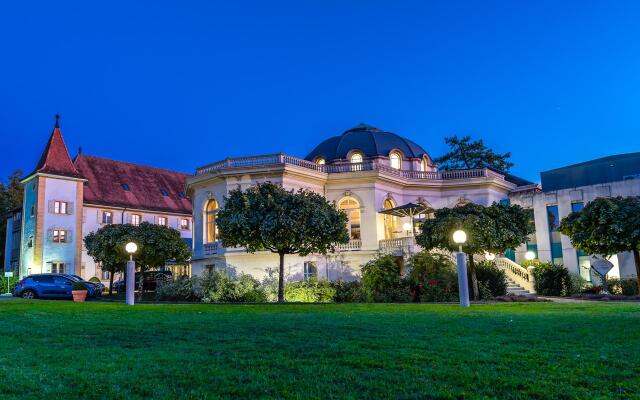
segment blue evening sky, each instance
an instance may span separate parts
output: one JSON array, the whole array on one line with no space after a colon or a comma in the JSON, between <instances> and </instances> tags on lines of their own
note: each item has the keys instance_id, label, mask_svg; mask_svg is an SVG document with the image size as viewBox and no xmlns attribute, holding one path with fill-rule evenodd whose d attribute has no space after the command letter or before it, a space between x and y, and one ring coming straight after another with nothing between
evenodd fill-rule
<instances>
[{"instance_id":1,"label":"blue evening sky","mask_svg":"<svg viewBox=\"0 0 640 400\"><path fill-rule=\"evenodd\" d=\"M3 180L13 169L32 170L52 129L54 113L60 112L64 137L73 157L80 145L84 153L189 172L200 166L226 157L283 152L303 158L318 142L363 122L401 134L421 144L434 158L446 150L443 140L446 135L473 135L500 152L512 151L515 174L538 181L540 171L611 154L640 151L640 1L299 1L270 1L106 1L4 2L0 14L0 132L2 147L0 174Z\"/></svg>"}]
</instances>

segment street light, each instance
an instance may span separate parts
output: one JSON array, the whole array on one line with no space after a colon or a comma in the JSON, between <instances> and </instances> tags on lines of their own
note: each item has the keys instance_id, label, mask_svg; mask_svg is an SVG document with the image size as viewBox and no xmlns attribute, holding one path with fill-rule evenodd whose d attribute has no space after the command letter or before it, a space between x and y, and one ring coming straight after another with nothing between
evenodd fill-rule
<instances>
[{"instance_id":1,"label":"street light","mask_svg":"<svg viewBox=\"0 0 640 400\"><path fill-rule=\"evenodd\" d=\"M495 260L496 256L494 253L485 252L485 258L487 261L491 261Z\"/></svg>"},{"instance_id":2,"label":"street light","mask_svg":"<svg viewBox=\"0 0 640 400\"><path fill-rule=\"evenodd\" d=\"M527 251L525 254L525 258L527 261L531 261L535 259L536 257L535 252L531 251Z\"/></svg>"},{"instance_id":3,"label":"street light","mask_svg":"<svg viewBox=\"0 0 640 400\"><path fill-rule=\"evenodd\" d=\"M453 233L453 241L459 245L459 250L456 255L459 289L460 305L464 307L470 306L466 264L466 256L462 249L462 245L467 241L467 236L465 232L461 230L458 230Z\"/></svg>"},{"instance_id":4,"label":"street light","mask_svg":"<svg viewBox=\"0 0 640 400\"><path fill-rule=\"evenodd\" d=\"M133 254L137 251L138 247L136 243L132 242L128 242L125 247L126 252L130 254L130 259L127 263L126 276L126 304L130 305L134 305L135 267L135 262L133 259Z\"/></svg>"},{"instance_id":5,"label":"street light","mask_svg":"<svg viewBox=\"0 0 640 400\"><path fill-rule=\"evenodd\" d=\"M407 222L405 222L402 227L403 227L403 230L407 232L411 232L412 231L412 227L411 223Z\"/></svg>"}]
</instances>

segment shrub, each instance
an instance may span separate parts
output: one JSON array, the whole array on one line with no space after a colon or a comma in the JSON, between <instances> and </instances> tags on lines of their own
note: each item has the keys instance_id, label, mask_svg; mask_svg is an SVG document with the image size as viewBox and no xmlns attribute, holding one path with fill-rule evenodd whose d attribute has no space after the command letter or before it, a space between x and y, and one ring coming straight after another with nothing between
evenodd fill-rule
<instances>
[{"instance_id":1,"label":"shrub","mask_svg":"<svg viewBox=\"0 0 640 400\"><path fill-rule=\"evenodd\" d=\"M285 288L285 300L289 302L333 302L336 291L328 281L313 278L306 281L294 282L287 282Z\"/></svg>"},{"instance_id":2,"label":"shrub","mask_svg":"<svg viewBox=\"0 0 640 400\"><path fill-rule=\"evenodd\" d=\"M158 282L158 285L155 292L155 296L156 300L167 301L201 301L203 296L202 289L202 285L199 277L195 276L193 277L181 277L175 280L167 280Z\"/></svg>"},{"instance_id":3,"label":"shrub","mask_svg":"<svg viewBox=\"0 0 640 400\"><path fill-rule=\"evenodd\" d=\"M507 291L507 281L505 272L497 267L494 262L488 261L483 261L475 264L476 274L480 291L481 299L486 299L506 295Z\"/></svg>"},{"instance_id":4,"label":"shrub","mask_svg":"<svg viewBox=\"0 0 640 400\"><path fill-rule=\"evenodd\" d=\"M236 278L232 278L223 272L219 271L213 271L202 277L202 290L203 292L202 301L207 302L262 302L266 300L266 296L258 281L250 275L242 274Z\"/></svg>"},{"instance_id":5,"label":"shrub","mask_svg":"<svg viewBox=\"0 0 640 400\"><path fill-rule=\"evenodd\" d=\"M414 301L420 300L428 302L446 302L458 300L457 275L453 262L448 258L440 254L433 254L427 251L422 251L411 258L409 262L410 271L409 278L413 289Z\"/></svg>"},{"instance_id":6,"label":"shrub","mask_svg":"<svg viewBox=\"0 0 640 400\"><path fill-rule=\"evenodd\" d=\"M72 291L78 291L87 290L86 284L84 282L80 281L77 281L73 283L72 287Z\"/></svg>"},{"instance_id":7,"label":"shrub","mask_svg":"<svg viewBox=\"0 0 640 400\"><path fill-rule=\"evenodd\" d=\"M523 263L523 267L534 266L535 268L533 272L535 281L535 289L538 295L549 296L567 296L571 294L573 290L571 286L572 280L568 270L561 265L555 265L548 262L533 261Z\"/></svg>"},{"instance_id":8,"label":"shrub","mask_svg":"<svg viewBox=\"0 0 640 400\"><path fill-rule=\"evenodd\" d=\"M100 279L95 276L89 279L89 282L95 283L99 283L101 282Z\"/></svg>"},{"instance_id":9,"label":"shrub","mask_svg":"<svg viewBox=\"0 0 640 400\"><path fill-rule=\"evenodd\" d=\"M609 292L613 294L617 294L627 296L635 296L639 294L638 291L637 280L634 278L625 278L621 279L617 278L610 278L606 280Z\"/></svg>"},{"instance_id":10,"label":"shrub","mask_svg":"<svg viewBox=\"0 0 640 400\"><path fill-rule=\"evenodd\" d=\"M370 261L365 264L362 268L362 283L367 301L376 302L387 302L410 301L409 282L401 278L399 268L394 257L389 255L384 255Z\"/></svg>"},{"instance_id":11,"label":"shrub","mask_svg":"<svg viewBox=\"0 0 640 400\"><path fill-rule=\"evenodd\" d=\"M570 276L570 281L571 293L574 294L578 293L582 293L588 290L592 287L592 284L581 276L579 273L571 273Z\"/></svg>"},{"instance_id":12,"label":"shrub","mask_svg":"<svg viewBox=\"0 0 640 400\"><path fill-rule=\"evenodd\" d=\"M348 282L342 281L335 281L331 283L331 284L335 291L334 302L345 303L366 302L367 298L366 294L360 281L352 281Z\"/></svg>"}]
</instances>

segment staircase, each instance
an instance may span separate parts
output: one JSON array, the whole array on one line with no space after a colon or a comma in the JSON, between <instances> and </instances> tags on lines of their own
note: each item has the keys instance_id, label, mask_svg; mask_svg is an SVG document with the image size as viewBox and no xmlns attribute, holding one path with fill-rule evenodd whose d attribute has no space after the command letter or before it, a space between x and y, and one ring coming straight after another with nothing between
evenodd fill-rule
<instances>
[{"instance_id":1,"label":"staircase","mask_svg":"<svg viewBox=\"0 0 640 400\"><path fill-rule=\"evenodd\" d=\"M508 276L507 277L507 294L524 295L528 295L532 294L529 291L525 289Z\"/></svg>"}]
</instances>

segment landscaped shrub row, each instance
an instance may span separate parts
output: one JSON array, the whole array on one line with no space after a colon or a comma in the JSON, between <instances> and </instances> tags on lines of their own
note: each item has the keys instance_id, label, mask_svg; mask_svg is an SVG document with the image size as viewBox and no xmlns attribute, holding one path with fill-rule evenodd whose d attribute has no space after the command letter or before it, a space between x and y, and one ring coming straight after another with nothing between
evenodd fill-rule
<instances>
[{"instance_id":1,"label":"landscaped shrub row","mask_svg":"<svg viewBox=\"0 0 640 400\"><path fill-rule=\"evenodd\" d=\"M357 282L332 282L314 279L298 282L288 282L285 286L285 300L291 302L458 302L457 272L451 260L443 255L421 252L412 257L407 267L409 273L403 276L394 256L381 256L365 264L362 268L362 280ZM242 274L236 277L230 277L218 270L200 277L182 278L160 284L156 291L156 299L163 301L224 302L273 302L277 300L277 279L272 275L259 282L250 275ZM482 299L488 299L507 294L505 274L491 262L483 262L475 266Z\"/></svg>"}]
</instances>

